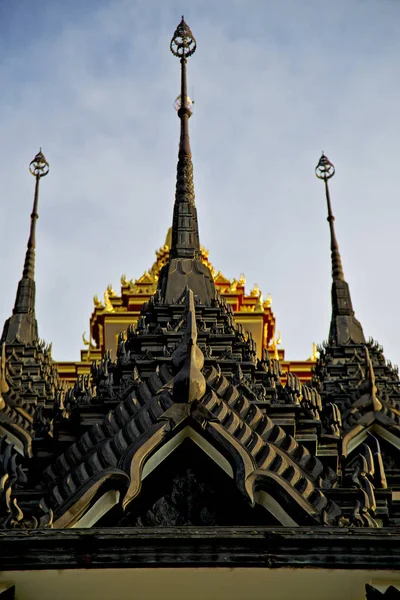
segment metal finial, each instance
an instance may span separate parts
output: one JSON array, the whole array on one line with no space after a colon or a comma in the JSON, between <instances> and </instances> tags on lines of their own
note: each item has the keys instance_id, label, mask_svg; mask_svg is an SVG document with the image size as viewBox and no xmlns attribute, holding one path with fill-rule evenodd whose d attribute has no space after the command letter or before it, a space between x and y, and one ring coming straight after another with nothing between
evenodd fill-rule
<instances>
[{"instance_id":1,"label":"metal finial","mask_svg":"<svg viewBox=\"0 0 400 600\"><path fill-rule=\"evenodd\" d=\"M31 215L31 222L30 233L28 241L23 273L23 278L34 280L35 253L36 241L36 222L38 218L39 187L40 179L48 174L49 170L49 164L42 152L41 147L39 151L31 162L29 166L30 173L36 178L35 187L33 209Z\"/></svg>"},{"instance_id":2,"label":"metal finial","mask_svg":"<svg viewBox=\"0 0 400 600\"><path fill-rule=\"evenodd\" d=\"M186 58L190 56L195 52L196 48L196 41L190 29L184 20L184 18L182 15L182 19L174 33L173 37L170 43L170 50L176 57L181 58Z\"/></svg>"},{"instance_id":3,"label":"metal finial","mask_svg":"<svg viewBox=\"0 0 400 600\"><path fill-rule=\"evenodd\" d=\"M331 178L335 173L335 167L323 153L315 169L315 173L318 178L323 180L327 180Z\"/></svg>"},{"instance_id":4,"label":"metal finial","mask_svg":"<svg viewBox=\"0 0 400 600\"><path fill-rule=\"evenodd\" d=\"M34 176L39 178L47 175L49 171L49 164L46 159L42 152L41 147L39 151L31 162L29 166L30 173Z\"/></svg>"},{"instance_id":5,"label":"metal finial","mask_svg":"<svg viewBox=\"0 0 400 600\"><path fill-rule=\"evenodd\" d=\"M344 281L344 277L338 243L336 237L334 225L335 218L332 211L328 181L335 173L335 167L323 153L315 169L315 173L318 179L324 180L328 213L327 221L328 219L330 230L331 246L332 275L334 280L340 280Z\"/></svg>"}]
</instances>

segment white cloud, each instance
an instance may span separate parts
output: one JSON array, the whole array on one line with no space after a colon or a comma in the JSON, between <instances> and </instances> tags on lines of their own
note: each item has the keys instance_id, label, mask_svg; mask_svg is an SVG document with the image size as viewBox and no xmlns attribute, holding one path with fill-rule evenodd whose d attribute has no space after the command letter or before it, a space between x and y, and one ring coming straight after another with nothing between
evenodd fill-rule
<instances>
[{"instance_id":1,"label":"white cloud","mask_svg":"<svg viewBox=\"0 0 400 600\"><path fill-rule=\"evenodd\" d=\"M185 16L197 39L199 49L189 63L189 91L194 93L196 111L190 122L201 239L216 267L232 278L245 271L250 286L256 281L265 293L270 292L288 358L307 358L313 341L320 341L328 334L330 310L330 256L323 185L312 174L322 148L338 168L331 190L337 230L346 276L352 291L354 307L367 336L371 334L383 343L388 358L399 361L397 305L397 269L399 204L397 200L397 128L400 85L398 78L400 5L389 1L307 2L193 2ZM179 65L167 48L184 4L180 2L113 2L88 3L84 13L50 3L43 8L43 29L27 33L26 44L11 43L0 67L2 94L0 124L3 140L0 165L2 188L0 247L3 295L0 310L0 322L10 315L27 241L33 186L26 167L41 144L52 168L48 178L42 182L37 257L37 312L41 336L52 342L55 359L78 359L82 331L88 328L93 293L101 293L110 281L117 288L121 272L136 277L149 267L171 221L179 124L171 105L179 90Z\"/></svg>"}]
</instances>

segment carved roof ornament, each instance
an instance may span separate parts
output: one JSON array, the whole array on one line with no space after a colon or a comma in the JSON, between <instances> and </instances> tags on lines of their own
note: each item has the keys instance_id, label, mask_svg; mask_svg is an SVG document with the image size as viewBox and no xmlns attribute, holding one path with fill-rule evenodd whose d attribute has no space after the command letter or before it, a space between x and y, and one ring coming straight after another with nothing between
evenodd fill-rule
<instances>
[{"instance_id":1,"label":"carved roof ornament","mask_svg":"<svg viewBox=\"0 0 400 600\"><path fill-rule=\"evenodd\" d=\"M110 293L108 288L107 288L104 293L103 298L104 296L104 307L106 312L115 312L115 309L110 298Z\"/></svg>"},{"instance_id":2,"label":"carved roof ornament","mask_svg":"<svg viewBox=\"0 0 400 600\"><path fill-rule=\"evenodd\" d=\"M107 287L107 291L110 298L112 297L116 297L117 295L114 289L113 288L112 284L109 284Z\"/></svg>"},{"instance_id":3,"label":"carved roof ornament","mask_svg":"<svg viewBox=\"0 0 400 600\"><path fill-rule=\"evenodd\" d=\"M101 301L99 300L98 295L94 295L93 297L93 301L95 308L103 309L104 307Z\"/></svg>"},{"instance_id":4,"label":"carved roof ornament","mask_svg":"<svg viewBox=\"0 0 400 600\"><path fill-rule=\"evenodd\" d=\"M2 395L2 394L6 393L9 391L9 387L6 380L6 359L5 344L4 342L1 346L0 369L0 399Z\"/></svg>"},{"instance_id":5,"label":"carved roof ornament","mask_svg":"<svg viewBox=\"0 0 400 600\"><path fill-rule=\"evenodd\" d=\"M18 340L24 343L33 343L38 337L37 325L35 315L35 283L34 279L35 263L36 233L36 222L38 218L39 188L40 179L48 174L49 170L49 164L40 149L29 165L29 171L36 178L35 186L33 207L31 215L30 232L28 240L22 278L19 282L12 317L6 321L3 332L2 339L8 343Z\"/></svg>"},{"instance_id":6,"label":"carved roof ornament","mask_svg":"<svg viewBox=\"0 0 400 600\"><path fill-rule=\"evenodd\" d=\"M272 352L273 356L274 359L278 360L279 358L278 346L281 344L282 338L281 333L279 330L276 335L273 336L270 347L270 351Z\"/></svg>"},{"instance_id":7,"label":"carved roof ornament","mask_svg":"<svg viewBox=\"0 0 400 600\"><path fill-rule=\"evenodd\" d=\"M317 345L314 341L312 344L312 351L311 355L308 359L308 361L312 362L316 362L319 357L319 353Z\"/></svg>"},{"instance_id":8,"label":"carved roof ornament","mask_svg":"<svg viewBox=\"0 0 400 600\"><path fill-rule=\"evenodd\" d=\"M83 332L82 337L83 344L89 348L89 350L92 349L96 348L95 347L93 344L93 343L90 330L89 331L89 339L86 338L86 332L87 331Z\"/></svg>"},{"instance_id":9,"label":"carved roof ornament","mask_svg":"<svg viewBox=\"0 0 400 600\"><path fill-rule=\"evenodd\" d=\"M185 331L181 342L175 351L172 357L173 364L180 368L174 379L173 394L175 402L189 404L202 398L206 390L206 381L204 376L201 371L204 365L204 356L201 350L197 344L197 335L196 316L194 302L194 296L192 290L187 289L185 302L186 306L185 314L187 323Z\"/></svg>"},{"instance_id":10,"label":"carved roof ornament","mask_svg":"<svg viewBox=\"0 0 400 600\"><path fill-rule=\"evenodd\" d=\"M329 342L335 345L339 345L351 343L365 343L365 340L361 325L354 316L349 287L345 280L334 225L335 218L333 214L332 209L328 181L335 173L335 167L323 153L315 169L315 173L318 179L324 180L328 214L327 218L330 229L331 262L332 266L332 315Z\"/></svg>"}]
</instances>

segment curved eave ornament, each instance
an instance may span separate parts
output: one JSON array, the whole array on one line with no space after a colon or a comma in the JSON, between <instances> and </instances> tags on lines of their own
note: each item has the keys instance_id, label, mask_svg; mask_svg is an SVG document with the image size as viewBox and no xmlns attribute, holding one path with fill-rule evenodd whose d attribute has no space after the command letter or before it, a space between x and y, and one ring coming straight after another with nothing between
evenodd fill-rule
<instances>
[{"instance_id":1,"label":"curved eave ornament","mask_svg":"<svg viewBox=\"0 0 400 600\"><path fill-rule=\"evenodd\" d=\"M57 512L55 516L54 528L58 529L71 528L85 515L92 506L95 500L101 495L101 491L103 487L109 489L125 489L129 484L128 476L121 469L105 469L100 473L95 475L80 489L77 494L73 494L69 500ZM110 485L114 479L115 485ZM58 493L54 489L53 493Z\"/></svg>"},{"instance_id":2,"label":"curved eave ornament","mask_svg":"<svg viewBox=\"0 0 400 600\"><path fill-rule=\"evenodd\" d=\"M368 348L365 345L366 366L367 366L365 379L362 382L360 388L364 391L361 395L342 416L344 426L349 418L354 418L357 414L357 422L347 430L343 437L342 444L342 456L346 457L351 451L361 443L366 436L367 431L376 426L380 427L387 432L388 437L393 436L400 444L400 411L395 407L387 404L378 398L378 392L376 384L374 371Z\"/></svg>"},{"instance_id":3,"label":"curved eave ornament","mask_svg":"<svg viewBox=\"0 0 400 600\"><path fill-rule=\"evenodd\" d=\"M121 491L121 505L124 510L139 496L145 471L149 471L147 465L152 458L153 463L152 470L161 464L163 459L171 452L161 452L164 446L180 436L179 444L183 439L181 433L185 427L194 430L198 438L203 440L199 447L211 446L214 452L214 460L217 455L222 458L216 461L219 467L222 460L228 461L234 479L238 488L248 499L252 505L259 504L270 510L260 491L272 498L276 506L282 506L277 517L283 525L331 524L340 513L339 509L328 514L325 510L328 504L326 497L313 484L310 479L305 479L305 487L300 491L279 474L258 468L250 451L238 440L201 404L175 404L162 415L137 442L128 448L115 469L106 469L93 478L82 488L76 491L71 499L58 509L54 526L60 528L71 527L87 512L98 498L104 484L110 490L110 480L114 479L116 485L113 489ZM305 475L288 457L284 457L288 466L297 472L296 481ZM313 493L314 506L306 499ZM291 519L288 515L294 515L295 520ZM160 450L159 457L155 460L156 455Z\"/></svg>"}]
</instances>

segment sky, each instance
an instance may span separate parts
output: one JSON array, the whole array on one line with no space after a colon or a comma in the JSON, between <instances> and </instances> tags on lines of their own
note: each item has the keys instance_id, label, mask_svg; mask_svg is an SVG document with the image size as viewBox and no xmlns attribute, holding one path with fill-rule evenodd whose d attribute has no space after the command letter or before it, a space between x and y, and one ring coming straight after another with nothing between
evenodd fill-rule
<instances>
[{"instance_id":1,"label":"sky","mask_svg":"<svg viewBox=\"0 0 400 600\"><path fill-rule=\"evenodd\" d=\"M121 273L136 279L150 267L172 221L179 127L173 104L180 86L179 62L169 51L169 42L183 13L197 41L197 52L188 60L188 92L195 101L190 130L201 244L209 250L213 266L231 279L245 273L249 292L256 282L265 295L270 294L287 359L308 359L313 342L320 343L328 336L330 316L330 255L324 184L315 177L314 169L323 150L337 169L330 183L332 205L345 276L350 285L354 309L367 337L375 337L384 347L387 359L400 363L399 278L398 267L400 206L398 189L400 78L400 2L396 0L220 0L84 0L43 0L36 5L26 0L0 0L0 268L1 280L0 324L11 314L24 259L35 183L27 168L40 146L50 164L50 174L41 181L36 260L36 308L40 337L52 343L55 360L79 360L83 331L88 331L94 293L101 297L108 284L119 290Z\"/></svg>"}]
</instances>

